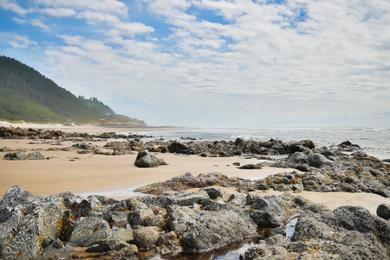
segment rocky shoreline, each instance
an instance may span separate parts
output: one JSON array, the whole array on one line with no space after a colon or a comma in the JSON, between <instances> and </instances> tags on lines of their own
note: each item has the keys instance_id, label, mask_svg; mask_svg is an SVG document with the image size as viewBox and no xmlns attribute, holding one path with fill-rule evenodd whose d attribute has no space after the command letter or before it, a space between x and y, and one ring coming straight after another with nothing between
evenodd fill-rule
<instances>
[{"instance_id":1,"label":"rocky shoreline","mask_svg":"<svg viewBox=\"0 0 390 260\"><path fill-rule=\"evenodd\" d=\"M189 155L198 155L204 157L222 157L241 156L263 160L263 163L248 165L236 165L241 169L259 169L264 166L296 169L296 171L273 175L252 184L252 189L264 190L271 189L282 191L297 191L301 190L329 192L334 191L357 192L365 192L378 194L384 197L390 197L390 163L386 160L380 160L363 152L359 146L348 141L332 147L316 147L313 141L307 140L296 142L284 142L272 139L264 142L245 140L239 138L234 141L224 141L184 140L178 141L174 140L154 139L150 140L148 136L134 135L118 135L114 133L105 133L97 135L91 135L83 133L65 133L61 131L12 128L0 128L0 138L28 138L51 139L60 142L72 140L78 142L71 146L59 148L53 147L49 151L65 151L75 150L80 154L95 154L113 156L138 152L142 153L146 151L154 153L171 153ZM27 154L20 150L19 154L5 147L1 150L10 153L5 155L5 159L31 158L36 159L47 159L43 156L35 153ZM151 154L145 162L152 161L152 167L166 164ZM105 141L103 148L93 145L98 141ZM142 167L148 167L148 164L141 160L138 164Z\"/></svg>"},{"instance_id":2,"label":"rocky shoreline","mask_svg":"<svg viewBox=\"0 0 390 260\"><path fill-rule=\"evenodd\" d=\"M194 191L166 192L156 196L146 195L119 201L101 196L91 196L84 198L69 193L47 196L35 196L17 186L10 188L0 203L0 257L7 259L21 257L55 259L86 259L100 257L114 259L135 259L158 255L166 259L191 257L192 259L248 240L257 242L242 255L242 259L372 259L386 259L390 257L390 227L388 205L381 205L377 212L381 217L370 214L368 210L360 207L344 206L331 211L291 193L285 193L279 196L264 196L254 192L241 192L213 185ZM236 182L227 178L226 183Z\"/></svg>"},{"instance_id":3,"label":"rocky shoreline","mask_svg":"<svg viewBox=\"0 0 390 260\"><path fill-rule=\"evenodd\" d=\"M263 142L239 139L232 141L210 141L189 139L175 140L153 139L147 136L134 135L66 133L61 131L12 128L0 128L0 139L30 139L34 142L72 143L66 147L49 147L50 151L75 151L80 154L93 154L116 156L137 152L136 167L162 167L167 163L157 157L159 153L170 153L208 157L225 157L238 156L258 159L259 163L243 165L233 162L233 168L258 170L264 167L293 168L258 180L251 180L214 173L195 175L188 173L169 180L140 187L136 191L146 195L117 200L101 196L81 197L68 192L49 196L36 196L16 186L9 189L0 202L0 258L88 259L93 258L118 259L144 259L157 255L166 259L203 259L240 244L250 242L252 246L241 255L240 259L390 259L390 206L386 204L379 205L375 216L363 207L344 206L331 210L298 196L300 191L343 192L369 192L390 198L390 163L386 160L380 160L364 153L359 146L347 141L333 147L317 147L312 141L286 142L271 139ZM37 151L29 152L2 147L5 160L51 160ZM282 195L263 195L265 190L284 191ZM96 142L104 143L103 147Z\"/></svg>"}]
</instances>

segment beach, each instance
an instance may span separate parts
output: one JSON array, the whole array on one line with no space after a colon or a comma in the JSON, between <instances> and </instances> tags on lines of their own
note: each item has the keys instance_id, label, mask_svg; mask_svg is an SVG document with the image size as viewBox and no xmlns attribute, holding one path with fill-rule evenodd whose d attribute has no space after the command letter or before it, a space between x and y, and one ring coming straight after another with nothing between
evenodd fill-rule
<instances>
[{"instance_id":1,"label":"beach","mask_svg":"<svg viewBox=\"0 0 390 260\"><path fill-rule=\"evenodd\" d=\"M166 138L149 135L156 129L123 129L117 130L91 126L63 127L29 125L23 128L0 128L0 237L10 233L15 234L2 245L13 257L21 253L52 259L75 256L83 259L116 258L137 259L184 257L183 259L238 259L252 250L254 245L265 250L281 249L282 259L295 257L297 253L292 246L308 240L320 245L323 251L305 250L315 259L332 255L349 255L349 259L358 254L371 255L384 260L388 254L387 239L390 198L388 187L390 166L388 162L366 154L359 145L346 141L334 146L319 146L311 140L287 141L271 139L263 141L239 138L232 140L214 140L190 137ZM349 243L345 237L362 244L351 252ZM256 241L266 238L265 243L256 245ZM157 135L164 134L164 130L159 129ZM41 234L46 237L42 244ZM327 247L331 242L335 247ZM8 243L15 243L11 248Z\"/></svg>"},{"instance_id":2,"label":"beach","mask_svg":"<svg viewBox=\"0 0 390 260\"><path fill-rule=\"evenodd\" d=\"M112 156L89 154L79 154L75 151L47 151L47 149L54 147L58 148L70 146L72 143L66 142L61 145L39 144L28 144L32 140L0 140L0 147L8 147L12 149L21 149L25 151L40 151L46 157L51 159L40 161L29 160L21 161L0 160L0 180L0 192L2 196L11 185L18 185L38 195L44 195L67 191L78 193L96 193L119 190L129 188L134 188L155 182L164 181L176 176L189 172L194 174L216 172L224 173L229 176L238 176L243 178L256 179L263 178L271 174L288 170L276 168L266 167L260 170L249 170L239 169L231 164L238 162L244 164L257 162L257 159L245 159L237 157L213 157L205 158L198 156L193 156L169 154L158 154L163 159L169 164L156 168L138 168L133 165L138 153L116 156ZM103 146L103 143L95 143L95 145ZM4 157L4 151L0 156Z\"/></svg>"},{"instance_id":3,"label":"beach","mask_svg":"<svg viewBox=\"0 0 390 260\"><path fill-rule=\"evenodd\" d=\"M60 142L54 140L18 139L0 139L0 147L6 147L12 150L21 150L29 152L40 151L48 160L0 160L0 197L12 186L17 185L37 195L50 195L68 191L85 196L93 194L98 194L120 199L138 195L132 191L137 188L152 183L166 181L173 177L189 172L195 175L217 172L230 177L239 177L254 180L261 179L273 174L288 172L294 170L290 168L277 168L268 166L256 170L240 169L232 164L239 162L240 165L260 163L267 161L254 158L248 159L242 156L226 157L203 157L196 155L188 155L165 153L158 153L159 158L163 159L168 165L152 168L138 168L133 165L138 153L113 156L94 154L79 154L76 150L66 151L57 151L61 148L70 147L77 142L66 141ZM376 194L366 193L331 192L315 192L303 191L298 193L307 199L324 205L332 209L345 205L352 205L365 207L374 213L378 205L382 203L390 203L390 198L385 198ZM79 128L67 128L69 132L89 129L88 133L101 133L108 129L88 126ZM103 148L105 141L96 141L94 145ZM281 192L267 190L263 194L281 194ZM2 159L6 152L0 152L0 156ZM56 151L51 151L54 147Z\"/></svg>"}]
</instances>

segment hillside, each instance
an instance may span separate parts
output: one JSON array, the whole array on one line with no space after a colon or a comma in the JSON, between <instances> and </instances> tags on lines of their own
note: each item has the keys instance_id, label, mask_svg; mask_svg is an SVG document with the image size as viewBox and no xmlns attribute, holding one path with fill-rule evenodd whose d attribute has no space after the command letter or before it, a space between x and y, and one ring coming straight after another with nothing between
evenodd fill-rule
<instances>
[{"instance_id":1,"label":"hillside","mask_svg":"<svg viewBox=\"0 0 390 260\"><path fill-rule=\"evenodd\" d=\"M76 97L72 93L61 87L32 68L12 58L0 56L0 119L5 120L17 121L21 120L31 122L40 122L44 123L49 122L72 123L90 123L108 125L113 126L117 125L124 126L145 126L144 122L139 120L116 114L112 109L95 98Z\"/></svg>"}]
</instances>

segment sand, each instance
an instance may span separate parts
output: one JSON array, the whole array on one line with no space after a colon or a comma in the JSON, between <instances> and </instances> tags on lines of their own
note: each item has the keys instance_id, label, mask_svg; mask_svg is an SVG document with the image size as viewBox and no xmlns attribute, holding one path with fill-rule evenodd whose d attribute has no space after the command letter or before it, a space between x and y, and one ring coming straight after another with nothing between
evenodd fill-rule
<instances>
[{"instance_id":1,"label":"sand","mask_svg":"<svg viewBox=\"0 0 390 260\"><path fill-rule=\"evenodd\" d=\"M114 156L84 154L78 154L74 151L69 152L59 151L48 151L44 149L69 146L73 143L67 142L60 145L42 144L29 140L0 140L0 147L8 147L12 149L39 150L46 157L52 157L48 160L40 161L18 161L0 160L0 196L2 196L11 185L20 185L25 189L39 195L56 193L64 191L70 191L76 193L95 193L129 189L160 181L164 181L173 177L189 172L193 174L217 172L232 176L238 176L243 178L256 179L263 178L269 175L290 170L266 167L260 170L242 170L232 165L234 161L243 164L261 162L256 159L246 159L238 157L222 158L205 158L197 156L192 156L168 154L157 154L157 156L165 160L169 165L156 168L138 168L133 165L137 154ZM93 143L101 146L105 143ZM0 153L1 159L5 153ZM80 159L71 161L75 157Z\"/></svg>"},{"instance_id":2,"label":"sand","mask_svg":"<svg viewBox=\"0 0 390 260\"><path fill-rule=\"evenodd\" d=\"M379 205L383 203L390 204L390 198L386 198L376 194L370 193L365 193L333 192L322 192L300 191L302 192L292 193L295 195L299 195L303 197L308 200L321 204L327 207L332 210L338 207L343 206L358 206L363 207L369 210L372 214L376 214L376 210ZM265 191L259 191L255 193L267 195L273 194L276 195L282 194L284 192L280 192L271 190Z\"/></svg>"},{"instance_id":3,"label":"sand","mask_svg":"<svg viewBox=\"0 0 390 260\"><path fill-rule=\"evenodd\" d=\"M118 127L109 127L97 126L89 124L77 125L67 125L51 123L44 124L24 122L17 122L1 121L0 119L0 127L11 127L28 128L39 129L56 130L60 130L64 132L79 132L91 134L97 134L106 132L127 133L137 134L138 133L143 134L147 134L148 132L168 130L171 129L181 129L177 127L155 127L151 126L129 127L124 128Z\"/></svg>"},{"instance_id":4,"label":"sand","mask_svg":"<svg viewBox=\"0 0 390 260\"><path fill-rule=\"evenodd\" d=\"M10 161L2 159L5 153L0 153L0 197L4 194L11 185L18 185L31 192L38 195L45 195L68 191L82 195L99 194L117 198L124 198L134 195L133 189L144 185L169 179L187 172L194 174L217 172L228 175L251 179L260 179L272 174L293 170L267 167L260 170L242 170L232 165L234 161L243 164L262 162L256 159L245 159L240 157L216 158L205 158L197 156L191 156L168 154L157 154L157 156L164 159L169 165L146 169L138 168L133 165L136 154L113 156L85 154L78 154L74 151L47 151L48 148L70 147L73 142L62 142L59 146L56 141L24 140L6 140L0 139L0 147L8 147L12 149L21 149L29 151L38 150L46 157L50 157L50 160L36 161ZM362 206L374 213L378 205L382 203L390 203L390 199L375 194L363 193L331 192L333 193L303 191L299 194L308 199L333 209L343 205ZM267 191L263 194L278 194L281 192ZM106 142L96 142L95 145L103 146Z\"/></svg>"}]
</instances>

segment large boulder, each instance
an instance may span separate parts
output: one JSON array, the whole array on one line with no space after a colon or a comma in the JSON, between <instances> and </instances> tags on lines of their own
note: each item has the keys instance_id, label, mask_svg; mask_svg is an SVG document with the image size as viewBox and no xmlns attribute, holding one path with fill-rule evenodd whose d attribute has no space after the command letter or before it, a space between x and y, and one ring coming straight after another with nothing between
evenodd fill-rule
<instances>
[{"instance_id":1,"label":"large boulder","mask_svg":"<svg viewBox=\"0 0 390 260\"><path fill-rule=\"evenodd\" d=\"M13 258L17 257L36 258L43 252L43 241L54 241L59 237L62 229L62 223L64 216L64 206L59 198L54 196L50 196L43 198L35 197L29 193L16 186L9 189L0 202L0 258Z\"/></svg>"},{"instance_id":2,"label":"large boulder","mask_svg":"<svg viewBox=\"0 0 390 260\"><path fill-rule=\"evenodd\" d=\"M107 241L112 239L112 232L107 221L97 217L87 217L81 219L76 223L75 228L72 233L70 240L70 244L77 246L87 247L92 245L105 243Z\"/></svg>"},{"instance_id":3,"label":"large boulder","mask_svg":"<svg viewBox=\"0 0 390 260\"><path fill-rule=\"evenodd\" d=\"M141 168L146 168L157 167L161 165L167 165L165 161L146 151L142 151L138 153L136 160L134 163L135 166Z\"/></svg>"},{"instance_id":4,"label":"large boulder","mask_svg":"<svg viewBox=\"0 0 390 260\"><path fill-rule=\"evenodd\" d=\"M229 210L224 209L215 211L202 210L195 208L176 206L171 206L169 209L169 226L181 239L184 253L202 253L218 249L249 238L256 236L256 225L247 214L239 211Z\"/></svg>"}]
</instances>

